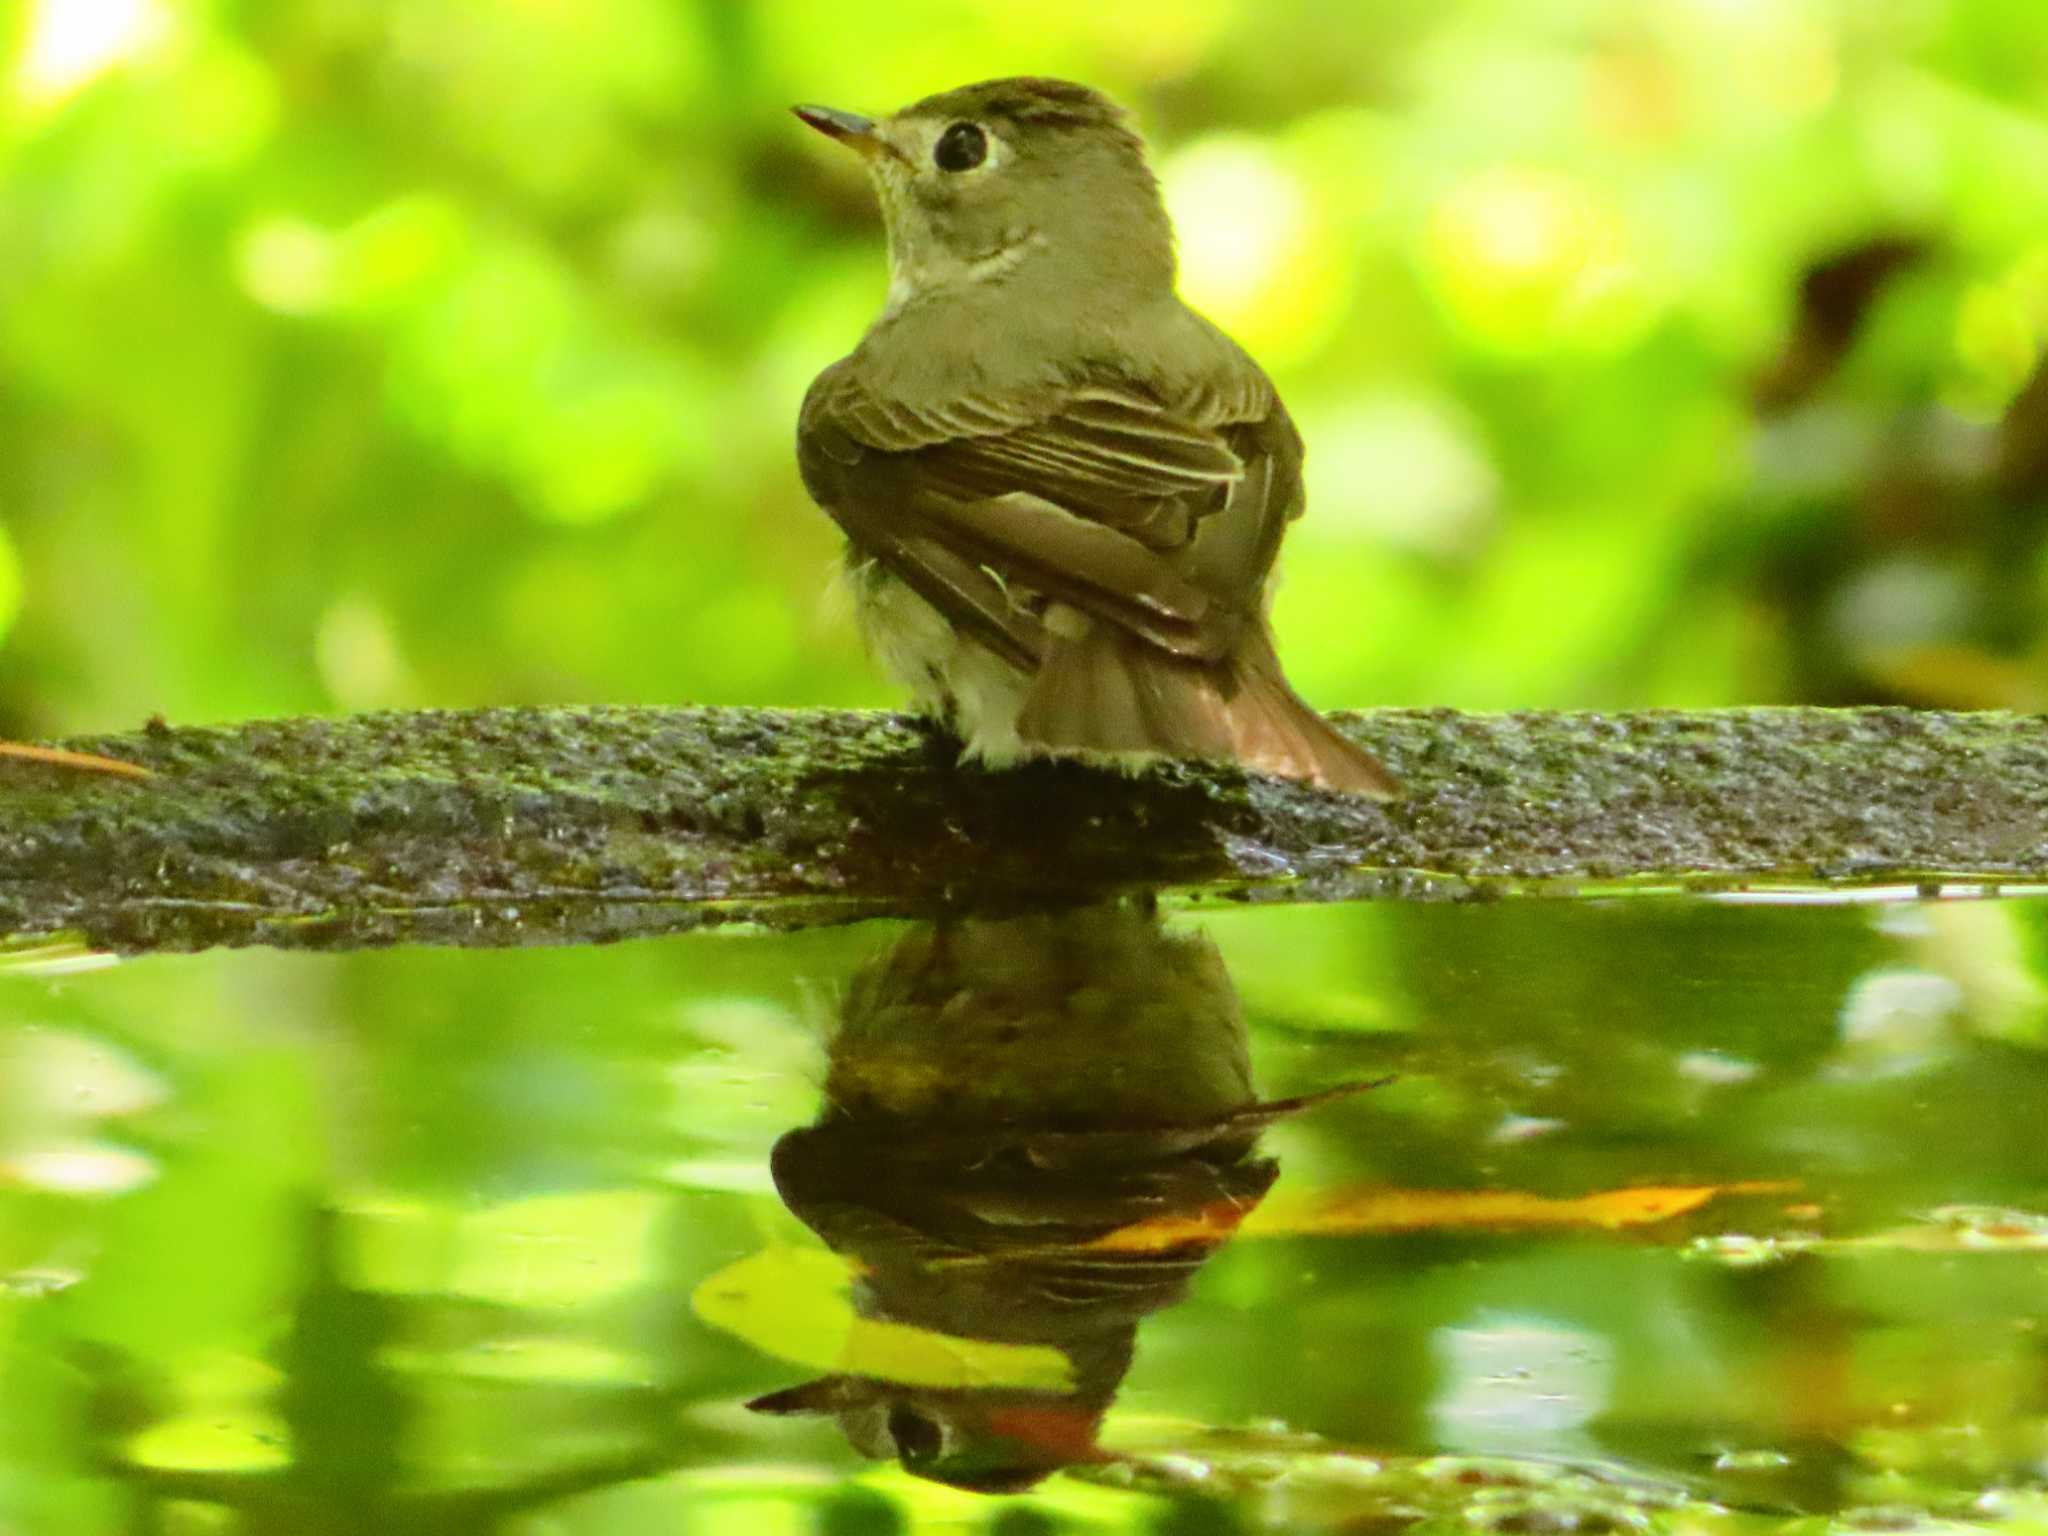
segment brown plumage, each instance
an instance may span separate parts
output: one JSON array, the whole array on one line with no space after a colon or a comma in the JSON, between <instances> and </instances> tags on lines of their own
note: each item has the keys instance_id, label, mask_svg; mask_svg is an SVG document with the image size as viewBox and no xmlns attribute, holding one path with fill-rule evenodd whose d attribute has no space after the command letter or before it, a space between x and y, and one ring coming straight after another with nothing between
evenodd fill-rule
<instances>
[{"instance_id":1,"label":"brown plumage","mask_svg":"<svg viewBox=\"0 0 2048 1536\"><path fill-rule=\"evenodd\" d=\"M871 644L922 705L958 730L969 754L997 764L1032 755L1069 755L1135 765L1160 756L1220 758L1337 789L1383 797L1397 792L1387 771L1308 708L1284 681L1264 611L1283 529L1302 510L1301 439L1266 375L1238 346L1175 296L1171 230L1140 140L1108 99L1065 81L992 81L923 100L879 124L820 108L798 108L805 121L863 151L876 178L888 228L892 278L888 306L855 350L816 379L799 418L799 463L808 490L846 531L857 603Z\"/></svg>"}]
</instances>

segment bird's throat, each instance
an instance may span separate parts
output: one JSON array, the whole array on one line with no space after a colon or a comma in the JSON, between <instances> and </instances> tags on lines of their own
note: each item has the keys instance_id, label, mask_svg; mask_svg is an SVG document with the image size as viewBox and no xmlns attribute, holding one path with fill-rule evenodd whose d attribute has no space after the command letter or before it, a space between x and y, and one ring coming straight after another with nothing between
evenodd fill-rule
<instances>
[{"instance_id":1,"label":"bird's throat","mask_svg":"<svg viewBox=\"0 0 2048 1536\"><path fill-rule=\"evenodd\" d=\"M1030 231L1019 231L989 249L977 252L958 252L937 243L902 239L892 228L889 243L890 282L885 301L884 318L892 317L911 305L944 294L977 290L1009 278L1041 245L1040 237Z\"/></svg>"}]
</instances>

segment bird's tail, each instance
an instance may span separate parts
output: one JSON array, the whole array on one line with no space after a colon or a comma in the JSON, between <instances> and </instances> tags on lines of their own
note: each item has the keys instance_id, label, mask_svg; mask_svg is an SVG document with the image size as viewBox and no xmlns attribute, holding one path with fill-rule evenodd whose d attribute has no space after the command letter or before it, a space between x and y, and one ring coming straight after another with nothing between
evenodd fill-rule
<instances>
[{"instance_id":1,"label":"bird's tail","mask_svg":"<svg viewBox=\"0 0 2048 1536\"><path fill-rule=\"evenodd\" d=\"M1220 663L1200 663L1177 658L1116 625L1098 622L1076 637L1052 635L1018 718L1017 729L1026 750L1118 758L1157 755L1234 760L1262 771L1380 800L1399 795L1399 784L1382 764L1343 736L1298 697L1285 680L1264 620L1252 623L1232 653Z\"/></svg>"}]
</instances>

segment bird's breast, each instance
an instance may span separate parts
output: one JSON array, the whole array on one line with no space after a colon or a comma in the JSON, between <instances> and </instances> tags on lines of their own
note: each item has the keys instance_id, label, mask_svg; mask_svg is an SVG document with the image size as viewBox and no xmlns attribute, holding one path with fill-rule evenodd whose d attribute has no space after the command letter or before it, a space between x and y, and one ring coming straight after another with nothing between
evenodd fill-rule
<instances>
[{"instance_id":1,"label":"bird's breast","mask_svg":"<svg viewBox=\"0 0 2048 1536\"><path fill-rule=\"evenodd\" d=\"M909 691L916 709L952 725L972 751L994 762L1009 761L1023 754L1016 727L1031 677L956 628L951 621L885 567L849 547L846 577L851 586L857 622L867 647L888 672Z\"/></svg>"}]
</instances>

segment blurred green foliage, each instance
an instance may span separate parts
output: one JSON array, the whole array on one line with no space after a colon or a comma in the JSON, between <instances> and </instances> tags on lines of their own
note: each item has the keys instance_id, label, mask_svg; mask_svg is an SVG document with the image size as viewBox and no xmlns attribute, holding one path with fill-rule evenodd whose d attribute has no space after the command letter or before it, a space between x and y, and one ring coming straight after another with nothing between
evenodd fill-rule
<instances>
[{"instance_id":1,"label":"blurred green foliage","mask_svg":"<svg viewBox=\"0 0 2048 1536\"><path fill-rule=\"evenodd\" d=\"M810 0L22 0L0 12L0 723L13 735L364 706L575 700L888 703L829 587L836 536L796 483L789 436L803 385L867 324L884 286L878 224L856 167L785 117L792 99L879 110L974 77L1036 71L1085 78L1132 104L1150 134L1182 235L1185 289L1272 368L1310 439L1311 516L1294 534L1278 619L1292 672L1318 703L1611 706L1874 696L2027 704L2043 694L2040 542L1983 513L1971 477L2048 336L2048 43L2035 0L1473 0L1452 3L920 0L862 6ZM1756 383L1798 350L1802 274L1828 254L1899 234L1926 244L1787 403L1759 412ZM1941 493L1900 515L1900 479Z\"/></svg>"}]
</instances>

